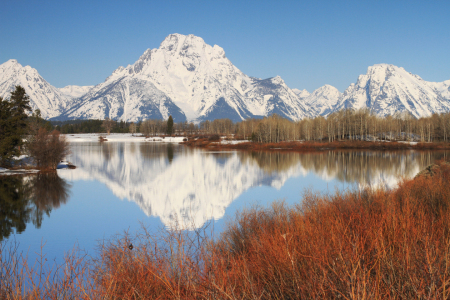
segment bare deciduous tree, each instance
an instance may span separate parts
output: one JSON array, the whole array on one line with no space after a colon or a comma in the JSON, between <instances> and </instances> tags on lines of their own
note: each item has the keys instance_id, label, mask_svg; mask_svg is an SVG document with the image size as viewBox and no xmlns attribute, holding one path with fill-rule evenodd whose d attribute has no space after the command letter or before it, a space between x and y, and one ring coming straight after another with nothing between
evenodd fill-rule
<instances>
[{"instance_id":1,"label":"bare deciduous tree","mask_svg":"<svg viewBox=\"0 0 450 300\"><path fill-rule=\"evenodd\" d=\"M115 125L115 121L110 119L108 116L103 122L102 126L106 131L108 136L110 134L111 130L114 126Z\"/></svg>"},{"instance_id":2,"label":"bare deciduous tree","mask_svg":"<svg viewBox=\"0 0 450 300\"><path fill-rule=\"evenodd\" d=\"M70 152L69 145L64 136L60 135L60 133L56 130L49 132L44 128L40 128L32 141L28 145L28 150L31 156L34 160L38 168L47 168L56 169L59 162L65 158Z\"/></svg>"}]
</instances>

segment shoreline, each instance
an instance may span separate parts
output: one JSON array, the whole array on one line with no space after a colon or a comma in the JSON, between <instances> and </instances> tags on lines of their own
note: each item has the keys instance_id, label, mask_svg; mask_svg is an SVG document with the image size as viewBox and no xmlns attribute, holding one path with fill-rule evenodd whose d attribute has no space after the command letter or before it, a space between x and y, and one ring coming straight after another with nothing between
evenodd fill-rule
<instances>
[{"instance_id":1,"label":"shoreline","mask_svg":"<svg viewBox=\"0 0 450 300\"><path fill-rule=\"evenodd\" d=\"M108 135L105 133L87 133L85 134L65 134L63 135L69 143L88 142L136 142L140 143L143 142L157 142L174 143L178 143L183 142L183 139L186 139L186 136L156 136L146 137L142 135L133 135L130 133L112 133ZM100 137L104 138L100 141Z\"/></svg>"},{"instance_id":2,"label":"shoreline","mask_svg":"<svg viewBox=\"0 0 450 300\"><path fill-rule=\"evenodd\" d=\"M201 148L211 150L236 150L259 151L281 151L304 152L315 151L338 150L380 150L384 151L391 150L450 150L450 143L442 143L444 142L432 143L402 142L390 142L378 141L374 142L364 141L345 141L323 142L304 142L300 141L272 143L260 143L245 141L240 142L234 140L224 144L223 141L212 141L207 138L198 138L196 139L190 139L185 142L181 142L180 144L192 147Z\"/></svg>"}]
</instances>

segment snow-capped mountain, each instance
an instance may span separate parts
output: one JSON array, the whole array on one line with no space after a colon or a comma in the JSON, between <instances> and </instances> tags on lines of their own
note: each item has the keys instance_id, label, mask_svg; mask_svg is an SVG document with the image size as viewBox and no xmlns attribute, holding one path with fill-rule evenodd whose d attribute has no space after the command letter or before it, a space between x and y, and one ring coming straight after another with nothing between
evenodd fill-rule
<instances>
[{"instance_id":1,"label":"snow-capped mountain","mask_svg":"<svg viewBox=\"0 0 450 300\"><path fill-rule=\"evenodd\" d=\"M264 79L251 77L243 73L228 60L223 49L217 45L211 46L207 44L199 37L192 35L170 34L157 49L148 49L134 64L116 69L104 82L94 86L69 86L59 89L52 86L39 75L37 71L29 66L23 67L15 60L10 60L0 66L0 97L7 98L16 85L22 85L30 97L33 110L39 108L44 118L56 120L75 119L103 119L107 117L117 120L132 121L147 119L167 119L171 114L176 122L187 120L197 122L222 118L228 118L234 121L250 118L267 116L275 113L283 117L295 120L321 115L326 116L333 112L345 109L356 109L367 108L372 112L382 116L409 113L417 118L450 111L450 80L442 82L428 82L400 67L387 64L378 64L369 67L367 73L359 76L356 84L352 84L342 93L330 85L324 85L310 94L307 90L290 89L280 76Z\"/></svg>"},{"instance_id":2,"label":"snow-capped mountain","mask_svg":"<svg viewBox=\"0 0 450 300\"><path fill-rule=\"evenodd\" d=\"M333 108L338 102L342 94L334 87L330 85L324 85L316 90L308 96L304 98L305 103L311 107L315 110L317 115L326 115L332 112Z\"/></svg>"},{"instance_id":3,"label":"snow-capped mountain","mask_svg":"<svg viewBox=\"0 0 450 300\"><path fill-rule=\"evenodd\" d=\"M20 85L23 87L30 98L30 105L33 110L40 109L42 118L50 118L58 116L66 109L70 107L71 101L67 96L58 89L49 84L47 81L40 76L36 69L29 66L24 67L20 64L14 58L0 65L0 97L7 99L10 97L10 92L14 91L16 85Z\"/></svg>"},{"instance_id":4,"label":"snow-capped mountain","mask_svg":"<svg viewBox=\"0 0 450 300\"><path fill-rule=\"evenodd\" d=\"M448 93L448 81L441 83L431 83L425 81L417 75L412 74L397 66L386 64L377 64L369 67L367 73L359 76L356 84L352 84L346 89L341 98L333 110L336 111L347 108L357 109L366 108L380 116L392 115L403 112L408 112L417 117L425 117L435 113L442 113L450 111L450 101L444 98L443 94Z\"/></svg>"},{"instance_id":5,"label":"snow-capped mountain","mask_svg":"<svg viewBox=\"0 0 450 300\"><path fill-rule=\"evenodd\" d=\"M87 93L93 86L84 86L68 85L68 86L61 88L59 88L60 92L66 96L66 97L74 99L77 98L81 97Z\"/></svg>"},{"instance_id":6,"label":"snow-capped mountain","mask_svg":"<svg viewBox=\"0 0 450 300\"><path fill-rule=\"evenodd\" d=\"M148 49L132 66L120 67L104 82L96 86L78 100L75 106L63 114L62 118L109 118L135 121L139 119L156 118L166 118L171 114L177 122L186 119L195 121L210 120L220 118L229 118L235 121L257 116L266 116L273 113L295 120L308 116L312 116L313 112L301 102L296 94L278 77L263 80L250 77L243 73L226 58L224 50L217 45L211 46L207 44L199 37L192 35L171 34L163 41L158 49Z\"/></svg>"}]
</instances>

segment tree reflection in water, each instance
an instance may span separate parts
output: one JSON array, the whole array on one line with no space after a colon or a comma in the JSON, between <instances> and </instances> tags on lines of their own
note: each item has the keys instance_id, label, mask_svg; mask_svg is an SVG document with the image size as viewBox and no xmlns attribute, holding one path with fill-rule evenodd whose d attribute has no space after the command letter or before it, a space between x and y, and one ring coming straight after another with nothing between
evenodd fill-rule
<instances>
[{"instance_id":1,"label":"tree reflection in water","mask_svg":"<svg viewBox=\"0 0 450 300\"><path fill-rule=\"evenodd\" d=\"M169 163L172 163L174 156L174 151L173 146L170 142L167 146L167 155Z\"/></svg>"},{"instance_id":2,"label":"tree reflection in water","mask_svg":"<svg viewBox=\"0 0 450 300\"><path fill-rule=\"evenodd\" d=\"M45 213L49 217L53 208L57 208L68 201L70 185L55 173L49 173L47 174L40 174L28 176L6 176L0 177L0 241L9 237L12 232L21 233L26 229L27 223L31 222L38 228L40 228Z\"/></svg>"},{"instance_id":3,"label":"tree reflection in water","mask_svg":"<svg viewBox=\"0 0 450 300\"><path fill-rule=\"evenodd\" d=\"M257 164L265 172L269 174L283 172L300 164L304 169L329 178L335 178L342 182L356 183L364 185L370 184L369 180L376 178L380 173L384 173L394 178L409 177L413 177L416 173L437 160L449 158L449 151L351 151L326 151L306 153L288 152L241 152L238 154L243 163L249 162Z\"/></svg>"}]
</instances>

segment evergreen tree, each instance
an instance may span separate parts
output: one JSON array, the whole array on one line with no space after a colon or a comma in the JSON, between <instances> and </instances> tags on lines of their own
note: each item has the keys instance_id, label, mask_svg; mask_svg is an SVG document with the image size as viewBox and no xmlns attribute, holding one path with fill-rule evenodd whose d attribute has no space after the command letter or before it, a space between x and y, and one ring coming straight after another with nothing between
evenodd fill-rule
<instances>
[{"instance_id":1,"label":"evergreen tree","mask_svg":"<svg viewBox=\"0 0 450 300\"><path fill-rule=\"evenodd\" d=\"M170 115L167 122L167 134L171 135L173 133L173 129L174 123L172 116Z\"/></svg>"},{"instance_id":2,"label":"evergreen tree","mask_svg":"<svg viewBox=\"0 0 450 300\"><path fill-rule=\"evenodd\" d=\"M20 147L23 143L23 137L26 133L27 125L27 116L26 112L31 110L29 103L29 98L26 94L24 88L20 86L16 86L16 89L11 94L9 101L0 98L0 165L5 166L10 166L12 157L16 155L20 155Z\"/></svg>"}]
</instances>

